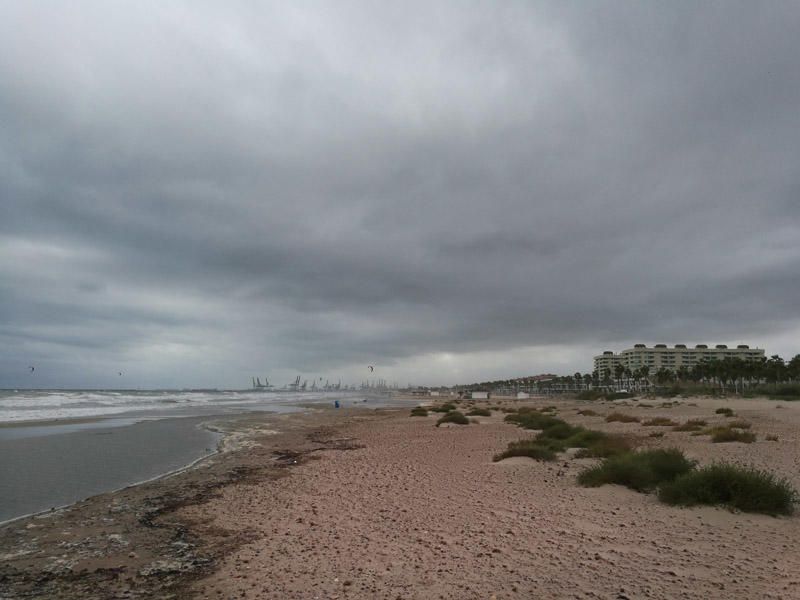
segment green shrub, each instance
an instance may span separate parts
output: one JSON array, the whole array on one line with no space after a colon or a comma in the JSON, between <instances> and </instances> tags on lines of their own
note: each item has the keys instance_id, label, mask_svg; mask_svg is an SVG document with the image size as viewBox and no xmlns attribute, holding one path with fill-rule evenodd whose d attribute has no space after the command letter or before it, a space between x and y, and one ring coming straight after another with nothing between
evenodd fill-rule
<instances>
[{"instance_id":1,"label":"green shrub","mask_svg":"<svg viewBox=\"0 0 800 600\"><path fill-rule=\"evenodd\" d=\"M750 397L765 396L774 400L782 400L791 401L800 400L800 384L796 383L787 383L776 386L772 385L762 385L747 389L744 395Z\"/></svg>"},{"instance_id":2,"label":"green shrub","mask_svg":"<svg viewBox=\"0 0 800 600\"><path fill-rule=\"evenodd\" d=\"M574 427L563 421L555 423L544 428L541 437L559 440L566 440L582 430L581 428Z\"/></svg>"},{"instance_id":3,"label":"green shrub","mask_svg":"<svg viewBox=\"0 0 800 600\"><path fill-rule=\"evenodd\" d=\"M724 415L727 417L733 417L735 414L733 410L729 408L725 407L724 408L720 408L716 409L715 413Z\"/></svg>"},{"instance_id":4,"label":"green shrub","mask_svg":"<svg viewBox=\"0 0 800 600\"><path fill-rule=\"evenodd\" d=\"M585 447L575 443L569 447L582 447L576 454L576 458L607 458L627 453L631 451L632 447L629 441L620 436L611 435L607 435L585 443ZM596 434L602 432L592 432Z\"/></svg>"},{"instance_id":5,"label":"green shrub","mask_svg":"<svg viewBox=\"0 0 800 600\"><path fill-rule=\"evenodd\" d=\"M420 406L413 408L411 411L411 416L420 416L424 417L428 416L428 411L425 407Z\"/></svg>"},{"instance_id":6,"label":"green shrub","mask_svg":"<svg viewBox=\"0 0 800 600\"><path fill-rule=\"evenodd\" d=\"M623 485L637 491L644 492L654 489L660 484L673 480L678 476L688 472L693 468L694 462L689 460L678 449L658 449L639 452L630 452L605 459L602 464L585 470L578 475L578 483L586 487L596 487L606 484L614 484Z\"/></svg>"},{"instance_id":7,"label":"green shrub","mask_svg":"<svg viewBox=\"0 0 800 600\"><path fill-rule=\"evenodd\" d=\"M579 410L578 409L577 414L584 416L598 416L598 413L590 409L582 409L584 410Z\"/></svg>"},{"instance_id":8,"label":"green shrub","mask_svg":"<svg viewBox=\"0 0 800 600\"><path fill-rule=\"evenodd\" d=\"M514 423L523 428L534 430L542 430L550 426L563 422L561 419L548 415L544 415L536 411L521 411L507 415L504 420L507 422Z\"/></svg>"},{"instance_id":9,"label":"green shrub","mask_svg":"<svg viewBox=\"0 0 800 600\"><path fill-rule=\"evenodd\" d=\"M605 422L620 422L627 423L638 422L641 420L639 418L631 415L627 415L622 413L614 412L605 417Z\"/></svg>"},{"instance_id":10,"label":"green shrub","mask_svg":"<svg viewBox=\"0 0 800 600\"><path fill-rule=\"evenodd\" d=\"M700 419L690 419L685 423L672 428L675 431L689 432L692 431L698 431L704 428L708 423L704 420Z\"/></svg>"},{"instance_id":11,"label":"green shrub","mask_svg":"<svg viewBox=\"0 0 800 600\"><path fill-rule=\"evenodd\" d=\"M662 431L653 431L655 432L651 432L648 437L655 438L660 438L664 436L664 432Z\"/></svg>"},{"instance_id":12,"label":"green shrub","mask_svg":"<svg viewBox=\"0 0 800 600\"><path fill-rule=\"evenodd\" d=\"M525 456L539 460L546 461L552 461L556 459L556 453L548 448L536 443L536 440L522 440L517 442L511 442L505 451L494 456L493 459L496 462L505 458L516 456Z\"/></svg>"},{"instance_id":13,"label":"green shrub","mask_svg":"<svg viewBox=\"0 0 800 600\"><path fill-rule=\"evenodd\" d=\"M767 435L765 439L768 441L777 441L779 440L778 436L773 434L774 435Z\"/></svg>"},{"instance_id":14,"label":"green shrub","mask_svg":"<svg viewBox=\"0 0 800 600\"><path fill-rule=\"evenodd\" d=\"M645 426L674 426L678 425L677 423L668 418L664 417L656 417L642 423Z\"/></svg>"},{"instance_id":15,"label":"green shrub","mask_svg":"<svg viewBox=\"0 0 800 600\"><path fill-rule=\"evenodd\" d=\"M436 424L437 427L444 423L453 423L461 425L469 425L469 420L463 413L454 410L447 413L439 419Z\"/></svg>"},{"instance_id":16,"label":"green shrub","mask_svg":"<svg viewBox=\"0 0 800 600\"><path fill-rule=\"evenodd\" d=\"M786 479L778 478L769 472L726 464L715 464L683 475L661 486L658 496L661 501L671 505L693 506L698 504L713 505L725 505L746 512L754 512L772 515L789 515L793 513L794 506L798 501L797 493Z\"/></svg>"},{"instance_id":17,"label":"green shrub","mask_svg":"<svg viewBox=\"0 0 800 600\"><path fill-rule=\"evenodd\" d=\"M792 400L800 400L800 384L785 384L779 386L775 389L768 392L768 396L772 399L785 400L791 401Z\"/></svg>"},{"instance_id":18,"label":"green shrub","mask_svg":"<svg viewBox=\"0 0 800 600\"><path fill-rule=\"evenodd\" d=\"M711 434L711 441L714 443L738 442L747 443L752 443L756 438L755 434L747 431L741 431L728 428L719 428Z\"/></svg>"},{"instance_id":19,"label":"green shrub","mask_svg":"<svg viewBox=\"0 0 800 600\"><path fill-rule=\"evenodd\" d=\"M467 413L467 416L491 416L491 412L489 409L476 407L471 410Z\"/></svg>"},{"instance_id":20,"label":"green shrub","mask_svg":"<svg viewBox=\"0 0 800 600\"><path fill-rule=\"evenodd\" d=\"M628 399L634 397L634 394L626 392L614 392L616 393L607 394L606 397L607 400Z\"/></svg>"},{"instance_id":21,"label":"green shrub","mask_svg":"<svg viewBox=\"0 0 800 600\"><path fill-rule=\"evenodd\" d=\"M582 400L591 400L589 401L598 400L604 398L604 393L596 390L585 390L580 392L576 395L577 399Z\"/></svg>"},{"instance_id":22,"label":"green shrub","mask_svg":"<svg viewBox=\"0 0 800 600\"><path fill-rule=\"evenodd\" d=\"M429 410L433 412L445 413L456 409L456 406L452 403L448 402L443 404L432 407Z\"/></svg>"},{"instance_id":23,"label":"green shrub","mask_svg":"<svg viewBox=\"0 0 800 600\"><path fill-rule=\"evenodd\" d=\"M751 427L751 423L740 419L727 423L728 428L744 429L748 429Z\"/></svg>"}]
</instances>

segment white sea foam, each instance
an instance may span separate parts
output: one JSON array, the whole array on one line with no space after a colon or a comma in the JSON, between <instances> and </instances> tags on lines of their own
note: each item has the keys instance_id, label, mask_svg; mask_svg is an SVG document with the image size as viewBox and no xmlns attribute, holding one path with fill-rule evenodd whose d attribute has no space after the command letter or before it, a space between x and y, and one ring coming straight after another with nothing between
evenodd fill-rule
<instances>
[{"instance_id":1,"label":"white sea foam","mask_svg":"<svg viewBox=\"0 0 800 600\"><path fill-rule=\"evenodd\" d=\"M97 390L81 391L45 390L40 391L12 390L0 392L0 422L39 421L45 420L113 416L133 412L140 414L156 416L179 412L183 414L192 414L193 410L206 412L218 408L222 412L241 410L278 410L284 405L346 397L356 400L359 395L343 393L334 395L321 392L290 393L270 392L213 391L172 391L164 390L142 391L101 391Z\"/></svg>"}]
</instances>

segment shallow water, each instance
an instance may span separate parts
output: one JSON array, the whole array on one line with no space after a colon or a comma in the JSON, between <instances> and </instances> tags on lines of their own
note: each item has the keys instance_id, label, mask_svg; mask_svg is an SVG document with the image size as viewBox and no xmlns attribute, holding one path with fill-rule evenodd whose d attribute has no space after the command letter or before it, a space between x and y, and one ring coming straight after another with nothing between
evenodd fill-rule
<instances>
[{"instance_id":1,"label":"shallow water","mask_svg":"<svg viewBox=\"0 0 800 600\"><path fill-rule=\"evenodd\" d=\"M343 406L374 408L396 405L389 396L371 397L353 393L191 392L46 391L5 391L0 394L0 522L28 514L66 505L91 496L143 481L181 468L214 451L221 436L202 427L202 423L217 417L264 411L283 413L306 411L309 404L333 404L336 399Z\"/></svg>"},{"instance_id":2,"label":"shallow water","mask_svg":"<svg viewBox=\"0 0 800 600\"><path fill-rule=\"evenodd\" d=\"M199 426L205 418L194 418L149 420L126 426L56 427L17 428L9 429L13 434L0 439L0 521L72 503L90 496L136 483L182 467L215 450L219 435Z\"/></svg>"}]
</instances>

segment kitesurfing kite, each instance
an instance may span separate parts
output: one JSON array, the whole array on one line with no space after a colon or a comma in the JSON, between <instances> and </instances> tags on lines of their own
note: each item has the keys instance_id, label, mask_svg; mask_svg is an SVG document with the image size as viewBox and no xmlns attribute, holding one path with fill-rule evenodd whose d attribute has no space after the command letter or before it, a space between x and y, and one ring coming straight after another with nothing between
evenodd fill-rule
<instances>
[{"instance_id":1,"label":"kitesurfing kite","mask_svg":"<svg viewBox=\"0 0 800 600\"><path fill-rule=\"evenodd\" d=\"M368 365L368 369L371 371L369 372L372 372L374 371L374 367L370 365L369 367Z\"/></svg>"},{"instance_id":2,"label":"kitesurfing kite","mask_svg":"<svg viewBox=\"0 0 800 600\"><path fill-rule=\"evenodd\" d=\"M30 371L31 373L34 372L35 368L34 366L29 366Z\"/></svg>"}]
</instances>

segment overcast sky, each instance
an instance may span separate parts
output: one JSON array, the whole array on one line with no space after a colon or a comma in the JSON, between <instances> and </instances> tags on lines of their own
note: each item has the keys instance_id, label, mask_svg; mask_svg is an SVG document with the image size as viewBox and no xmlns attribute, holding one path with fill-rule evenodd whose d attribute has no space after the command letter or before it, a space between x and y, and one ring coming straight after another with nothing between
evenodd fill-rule
<instances>
[{"instance_id":1,"label":"overcast sky","mask_svg":"<svg viewBox=\"0 0 800 600\"><path fill-rule=\"evenodd\" d=\"M377 376L402 383L448 384L548 372L590 371L597 352L642 343L750 343L788 358L800 350L800 6L795 2L356 2L3 2L0 6L0 386L247 386L253 374L284 384L298 374L360 383L372 363Z\"/></svg>"}]
</instances>

